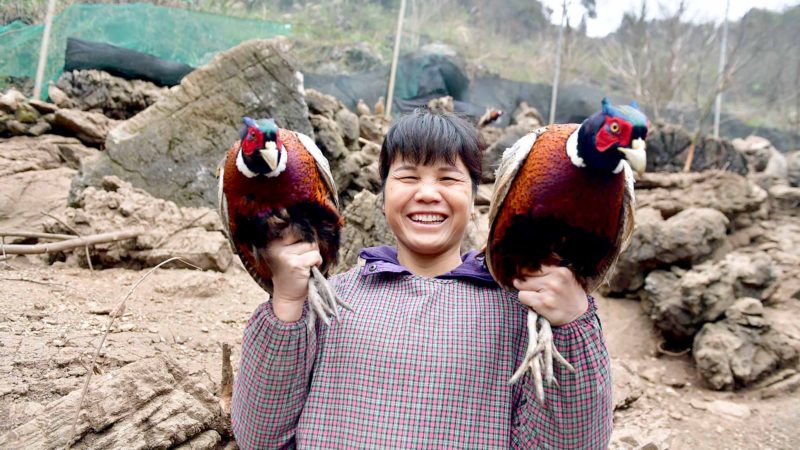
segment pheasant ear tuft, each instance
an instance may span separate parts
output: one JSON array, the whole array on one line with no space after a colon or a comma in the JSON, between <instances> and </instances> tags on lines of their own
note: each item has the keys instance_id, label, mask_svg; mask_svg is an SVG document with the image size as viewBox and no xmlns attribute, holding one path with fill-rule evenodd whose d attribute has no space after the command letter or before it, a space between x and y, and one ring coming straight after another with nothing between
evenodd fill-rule
<instances>
[{"instance_id":1,"label":"pheasant ear tuft","mask_svg":"<svg viewBox=\"0 0 800 450\"><path fill-rule=\"evenodd\" d=\"M243 119L243 123L248 127L255 127L256 125L256 123L252 118L248 117L244 117Z\"/></svg>"},{"instance_id":2,"label":"pheasant ear tuft","mask_svg":"<svg viewBox=\"0 0 800 450\"><path fill-rule=\"evenodd\" d=\"M607 98L605 97L604 97L601 102L602 108L602 112L607 115L611 115L610 104Z\"/></svg>"},{"instance_id":3,"label":"pheasant ear tuft","mask_svg":"<svg viewBox=\"0 0 800 450\"><path fill-rule=\"evenodd\" d=\"M637 102L635 100L630 103L630 106L639 111L641 111L641 110Z\"/></svg>"}]
</instances>

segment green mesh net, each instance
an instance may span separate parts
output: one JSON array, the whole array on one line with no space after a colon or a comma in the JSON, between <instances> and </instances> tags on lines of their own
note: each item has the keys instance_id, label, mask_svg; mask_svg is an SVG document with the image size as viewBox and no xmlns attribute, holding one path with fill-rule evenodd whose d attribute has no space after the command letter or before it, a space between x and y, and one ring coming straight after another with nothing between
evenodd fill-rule
<instances>
[{"instance_id":1,"label":"green mesh net","mask_svg":"<svg viewBox=\"0 0 800 450\"><path fill-rule=\"evenodd\" d=\"M62 71L67 38L72 37L114 45L150 54L163 59L175 61L198 67L208 62L217 52L230 48L250 39L267 38L291 34L291 24L239 18L145 4L110 5L106 4L73 4L53 19L44 81L56 79ZM25 25L20 22L13 22L0 28L0 77L35 77L44 25Z\"/></svg>"}]
</instances>

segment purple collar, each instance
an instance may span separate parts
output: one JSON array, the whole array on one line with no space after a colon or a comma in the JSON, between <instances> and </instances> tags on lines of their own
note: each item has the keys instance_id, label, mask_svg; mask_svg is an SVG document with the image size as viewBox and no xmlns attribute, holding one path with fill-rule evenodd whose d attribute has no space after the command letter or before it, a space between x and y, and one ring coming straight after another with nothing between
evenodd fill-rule
<instances>
[{"instance_id":1,"label":"purple collar","mask_svg":"<svg viewBox=\"0 0 800 450\"><path fill-rule=\"evenodd\" d=\"M399 263L396 248L388 246L363 248L358 256L365 261L362 271L362 275L371 275L383 273L412 274L409 270ZM455 279L475 281L496 284L486 267L483 256L476 249L462 255L462 264L449 272L435 277L439 279Z\"/></svg>"}]
</instances>

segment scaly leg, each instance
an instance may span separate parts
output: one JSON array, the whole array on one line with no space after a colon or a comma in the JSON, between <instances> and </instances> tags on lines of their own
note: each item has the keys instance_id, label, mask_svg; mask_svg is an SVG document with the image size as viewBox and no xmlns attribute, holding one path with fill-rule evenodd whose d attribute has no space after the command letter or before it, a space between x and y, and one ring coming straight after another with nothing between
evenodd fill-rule
<instances>
[{"instance_id":1,"label":"scaly leg","mask_svg":"<svg viewBox=\"0 0 800 450\"><path fill-rule=\"evenodd\" d=\"M309 326L317 316L327 325L329 325L331 317L338 319L339 317L338 307L340 306L352 312L351 306L337 295L327 280L322 274L317 267L312 267L309 282L308 298L309 300Z\"/></svg>"},{"instance_id":2,"label":"scaly leg","mask_svg":"<svg viewBox=\"0 0 800 450\"><path fill-rule=\"evenodd\" d=\"M557 383L553 373L553 362L554 358L571 372L575 372L574 367L554 347L552 329L549 322L530 308L527 315L528 346L522 363L510 380L509 384L514 384L524 375L526 371L530 370L534 380L535 394L537 401L544 405L544 397L543 380L549 387Z\"/></svg>"}]
</instances>

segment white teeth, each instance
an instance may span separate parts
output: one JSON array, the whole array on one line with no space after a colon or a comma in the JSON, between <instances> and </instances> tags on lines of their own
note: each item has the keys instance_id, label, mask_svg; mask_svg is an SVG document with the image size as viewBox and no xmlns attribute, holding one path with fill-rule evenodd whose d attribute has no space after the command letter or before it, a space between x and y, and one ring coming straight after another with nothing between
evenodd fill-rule
<instances>
[{"instance_id":1,"label":"white teeth","mask_svg":"<svg viewBox=\"0 0 800 450\"><path fill-rule=\"evenodd\" d=\"M412 214L410 217L412 221L426 223L438 223L443 222L446 218L445 216L436 214Z\"/></svg>"}]
</instances>

